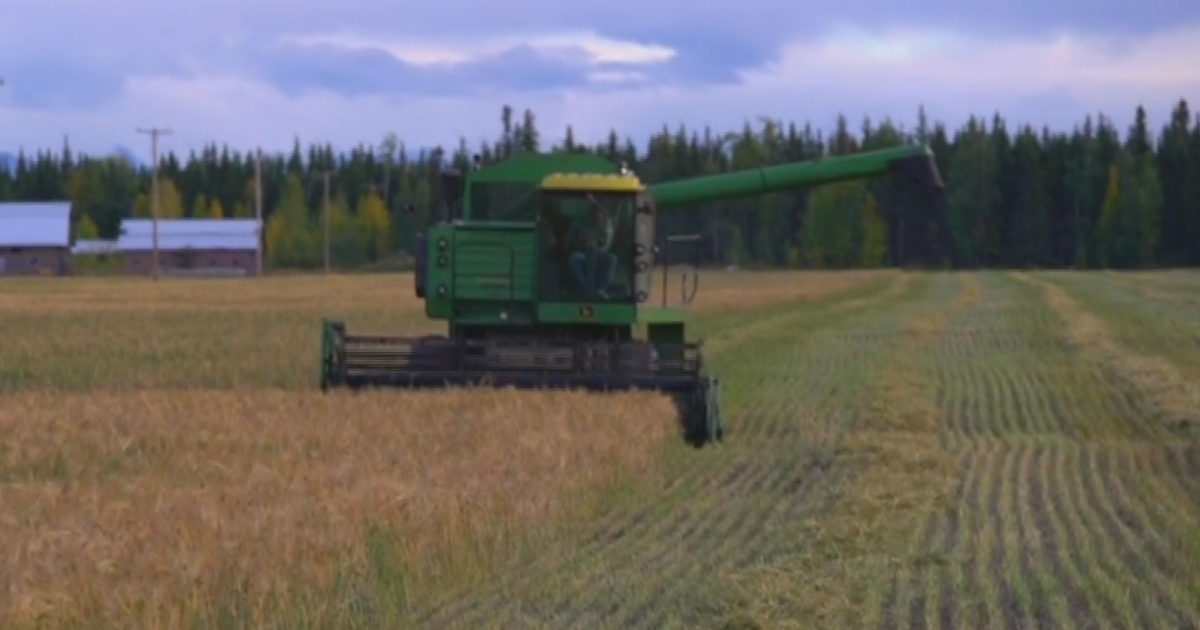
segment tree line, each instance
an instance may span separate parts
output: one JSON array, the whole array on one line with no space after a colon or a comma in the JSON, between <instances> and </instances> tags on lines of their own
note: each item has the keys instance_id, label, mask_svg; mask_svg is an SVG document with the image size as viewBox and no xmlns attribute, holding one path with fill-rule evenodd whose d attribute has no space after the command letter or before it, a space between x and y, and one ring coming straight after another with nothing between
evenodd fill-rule
<instances>
[{"instance_id":1,"label":"tree line","mask_svg":"<svg viewBox=\"0 0 1200 630\"><path fill-rule=\"evenodd\" d=\"M919 142L930 145L947 186L944 195L931 195L901 177L886 177L720 202L662 213L660 233L700 232L705 262L770 267L840 268L901 265L946 268L1135 268L1200 265L1200 119L1182 99L1156 134L1148 126L1144 109L1137 106L1133 124L1122 133L1103 114L1087 115L1068 133L1007 123L1001 115L974 116L956 130L928 119L920 108L915 129L866 119L854 131L843 115L828 135L807 124L761 119L730 132L664 127L639 144L614 130L594 146L578 142L569 126L558 143L546 143L532 110L518 117L511 106L502 107L498 137L473 148L461 139L456 147L411 151L396 134L387 134L377 146L361 144L344 153L329 145L295 142L290 152L263 156L261 167L267 262L277 268L319 268L323 259L325 177L328 172L333 260L342 269L382 262L409 248L417 232L441 215L443 202L437 176L444 168L468 169L475 154L487 163L522 151L577 151L595 153L626 164L651 183ZM79 237L116 238L121 217L150 216L151 171L120 158L79 155L65 144L60 150L18 154L12 170L0 169L0 200L72 200ZM159 163L160 217L253 217L255 156L211 143L183 157L168 151Z\"/></svg>"}]
</instances>

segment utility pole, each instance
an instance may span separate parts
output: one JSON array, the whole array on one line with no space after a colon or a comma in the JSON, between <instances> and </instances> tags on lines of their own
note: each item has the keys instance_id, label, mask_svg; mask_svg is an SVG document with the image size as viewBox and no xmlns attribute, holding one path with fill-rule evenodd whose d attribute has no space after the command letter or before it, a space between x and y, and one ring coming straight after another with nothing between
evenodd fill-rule
<instances>
[{"instance_id":1,"label":"utility pole","mask_svg":"<svg viewBox=\"0 0 1200 630\"><path fill-rule=\"evenodd\" d=\"M323 170L324 198L323 218L324 226L324 267L326 275L330 274L330 191L330 186L331 170Z\"/></svg>"},{"instance_id":2,"label":"utility pole","mask_svg":"<svg viewBox=\"0 0 1200 630\"><path fill-rule=\"evenodd\" d=\"M150 135L151 139L152 167L152 197L151 201L152 211L152 271L153 279L158 280L160 275L159 258L159 239L158 226L159 204L159 183L157 173L159 161L158 152L158 140L160 135L172 135L171 129L156 128L144 129L138 128L137 132Z\"/></svg>"},{"instance_id":3,"label":"utility pole","mask_svg":"<svg viewBox=\"0 0 1200 630\"><path fill-rule=\"evenodd\" d=\"M255 159L255 205L256 227L257 242L256 253L256 262L257 274L260 278L263 273L263 224L262 201L262 155L261 148L256 150Z\"/></svg>"}]
</instances>

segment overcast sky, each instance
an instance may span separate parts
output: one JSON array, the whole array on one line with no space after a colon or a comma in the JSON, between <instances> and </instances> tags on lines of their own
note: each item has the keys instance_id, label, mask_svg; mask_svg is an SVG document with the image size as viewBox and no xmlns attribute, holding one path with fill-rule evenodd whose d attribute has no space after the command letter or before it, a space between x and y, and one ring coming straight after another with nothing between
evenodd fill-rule
<instances>
[{"instance_id":1,"label":"overcast sky","mask_svg":"<svg viewBox=\"0 0 1200 630\"><path fill-rule=\"evenodd\" d=\"M455 145L462 135L473 145L498 133L500 105L534 109L544 134L558 140L569 122L581 140L597 140L613 127L639 141L664 124L734 129L762 115L830 127L840 111L857 127L865 115L911 123L921 103L932 117L956 125L972 113L988 115L998 109L1012 121L1068 128L1089 112L1103 111L1124 128L1138 103L1144 104L1156 126L1181 96L1200 110L1200 3L1196 0L1007 0L1003 2L842 0L820 4L803 0L607 0L602 2L441 0L256 1L239 0L4 0L0 31L0 151L59 147L65 135L80 150L105 152L120 144L145 157L150 142L133 129L160 125L175 131L163 146L180 151L212 140L241 148L288 149L294 137L336 144L374 143L391 131L410 145Z\"/></svg>"}]
</instances>

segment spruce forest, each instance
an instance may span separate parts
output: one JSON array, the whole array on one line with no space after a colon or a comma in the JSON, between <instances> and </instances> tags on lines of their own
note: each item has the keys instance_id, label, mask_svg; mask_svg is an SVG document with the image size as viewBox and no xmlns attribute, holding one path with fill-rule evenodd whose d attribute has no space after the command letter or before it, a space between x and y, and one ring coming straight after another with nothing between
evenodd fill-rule
<instances>
[{"instance_id":1,"label":"spruce forest","mask_svg":"<svg viewBox=\"0 0 1200 630\"><path fill-rule=\"evenodd\" d=\"M731 132L666 127L641 143L614 130L596 147L577 144L569 126L558 142L549 143L533 112L502 108L498 139L473 148L463 139L454 149L409 150L398 133L388 133L377 146L360 145L343 154L327 144L295 144L289 154L263 155L262 174L267 264L273 268L321 267L325 172L329 172L332 258L339 269L385 263L409 248L416 233L441 215L438 171L447 166L466 170L474 153L489 162L514 152L559 150L595 152L627 164L649 183L878 148L917 140L934 149L947 189L935 198L898 177L826 186L790 194L777 194L663 213L661 232L703 232L707 263L753 267L843 268L893 266L936 268L1140 268L1200 266L1200 117L1181 99L1159 130L1152 130L1140 105L1130 129L1119 130L1102 114L1084 115L1070 133L1011 124L1000 115L974 117L957 130L927 119L921 109L915 130L866 119L856 127L841 115L833 132L824 135L810 124L762 119ZM76 213L76 238L116 238L121 217L150 216L151 169L116 158L79 155L66 145L59 151L21 152L11 169L0 169L0 200L71 200ZM160 159L160 217L251 217L254 211L254 155L213 144L185 156L167 152Z\"/></svg>"}]
</instances>

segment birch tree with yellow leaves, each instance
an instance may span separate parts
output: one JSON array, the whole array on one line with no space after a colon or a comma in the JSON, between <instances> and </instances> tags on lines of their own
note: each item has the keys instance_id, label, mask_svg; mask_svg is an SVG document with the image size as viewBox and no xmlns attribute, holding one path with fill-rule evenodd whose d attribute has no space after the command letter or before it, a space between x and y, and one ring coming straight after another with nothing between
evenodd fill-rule
<instances>
[{"instance_id":1,"label":"birch tree with yellow leaves","mask_svg":"<svg viewBox=\"0 0 1200 630\"><path fill-rule=\"evenodd\" d=\"M382 198L373 192L360 197L357 212L357 219L364 246L367 262L376 262L385 257L390 252L391 230L391 219Z\"/></svg>"}]
</instances>

